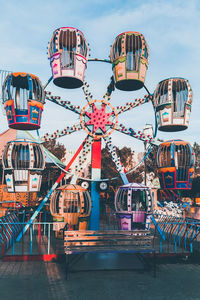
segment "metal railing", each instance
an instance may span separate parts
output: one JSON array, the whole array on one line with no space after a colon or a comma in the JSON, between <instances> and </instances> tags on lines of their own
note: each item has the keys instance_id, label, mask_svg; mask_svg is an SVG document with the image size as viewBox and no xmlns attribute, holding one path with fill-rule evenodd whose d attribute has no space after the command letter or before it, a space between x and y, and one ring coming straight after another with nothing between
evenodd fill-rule
<instances>
[{"instance_id":1,"label":"metal railing","mask_svg":"<svg viewBox=\"0 0 200 300\"><path fill-rule=\"evenodd\" d=\"M55 238L55 235L53 229L53 222L36 222L32 224L24 235L23 234L20 242L16 242L17 235L14 233L12 239L8 242L6 238L5 232L4 230L3 244L2 244L0 256L11 255L45 255L54 254L59 252L58 245L60 240ZM12 226L21 226L21 230L27 223L10 223L6 222L1 224L5 227L3 228L8 228Z\"/></svg>"},{"instance_id":2,"label":"metal railing","mask_svg":"<svg viewBox=\"0 0 200 300\"><path fill-rule=\"evenodd\" d=\"M7 215L6 219L0 218L0 256L34 255L39 255L64 254L64 247L63 238L65 230L85 230L89 229L89 218L80 220L78 224L73 228L69 228L69 226L63 223L49 221L44 214L43 217L39 217L29 228L26 233L22 235L20 242L16 242L17 236L21 233L23 228L27 225L28 219L22 216L18 219L12 215ZM164 253L168 254L172 253L176 254L181 253L191 253L194 251L200 251L200 221L190 219L178 218L174 216L154 215L153 216L155 222L150 224L150 230L154 238L154 247L157 253ZM121 220L113 210L107 207L101 214L99 231L116 230L123 230ZM133 222L137 219L132 219L131 230L145 230L145 223ZM80 222L86 223L81 225L86 227L80 229ZM62 228L59 232L56 228ZM123 221L126 222L126 218ZM19 219L22 220L20 223Z\"/></svg>"},{"instance_id":3,"label":"metal railing","mask_svg":"<svg viewBox=\"0 0 200 300\"><path fill-rule=\"evenodd\" d=\"M154 220L156 221L154 224L155 236L159 239L160 247L160 253L164 252L163 251L163 247L167 248L169 253L170 249L170 245L174 247L170 250L175 253L182 252L188 252L192 253L194 250L194 243L195 245L195 250L198 250L199 246L197 248L200 230L200 221L192 219L186 219L179 217L167 215L153 215Z\"/></svg>"}]
</instances>

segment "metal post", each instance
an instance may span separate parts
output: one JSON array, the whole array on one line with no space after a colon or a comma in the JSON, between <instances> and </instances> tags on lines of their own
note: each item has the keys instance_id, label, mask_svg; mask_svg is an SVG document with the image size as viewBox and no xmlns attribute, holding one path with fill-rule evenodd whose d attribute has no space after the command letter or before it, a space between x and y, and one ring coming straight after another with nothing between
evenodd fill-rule
<instances>
[{"instance_id":1,"label":"metal post","mask_svg":"<svg viewBox=\"0 0 200 300\"><path fill-rule=\"evenodd\" d=\"M147 182L147 178L146 165L146 158L144 161L144 183L146 187ZM146 148L147 144L148 143L144 142L144 148L146 154Z\"/></svg>"},{"instance_id":2,"label":"metal post","mask_svg":"<svg viewBox=\"0 0 200 300\"><path fill-rule=\"evenodd\" d=\"M144 132L145 136L149 136L153 137L154 135L153 131L153 127L152 124L146 124L144 128L143 129L143 134ZM147 172L146 165L146 159L144 159L144 182L146 187L147 181L147 174L146 170ZM146 154L147 147L147 143L145 140L144 142L144 146L145 156ZM150 95L150 94L146 87L145 88L147 91L149 95Z\"/></svg>"},{"instance_id":3,"label":"metal post","mask_svg":"<svg viewBox=\"0 0 200 300\"><path fill-rule=\"evenodd\" d=\"M97 180L100 180L101 176L101 139L97 140L94 140L94 141L92 145L92 158L91 175L91 179L95 181L91 181L91 192L92 208L90 218L90 229L93 230L99 230L100 207L100 196L97 187Z\"/></svg>"},{"instance_id":4,"label":"metal post","mask_svg":"<svg viewBox=\"0 0 200 300\"><path fill-rule=\"evenodd\" d=\"M47 234L46 233L46 216L47 214L45 210L44 221L44 228L43 235Z\"/></svg>"},{"instance_id":5,"label":"metal post","mask_svg":"<svg viewBox=\"0 0 200 300\"><path fill-rule=\"evenodd\" d=\"M50 252L50 225L52 224L48 223L48 255Z\"/></svg>"},{"instance_id":6,"label":"metal post","mask_svg":"<svg viewBox=\"0 0 200 300\"><path fill-rule=\"evenodd\" d=\"M32 225L30 227L30 254L32 254L32 236L33 232Z\"/></svg>"}]
</instances>

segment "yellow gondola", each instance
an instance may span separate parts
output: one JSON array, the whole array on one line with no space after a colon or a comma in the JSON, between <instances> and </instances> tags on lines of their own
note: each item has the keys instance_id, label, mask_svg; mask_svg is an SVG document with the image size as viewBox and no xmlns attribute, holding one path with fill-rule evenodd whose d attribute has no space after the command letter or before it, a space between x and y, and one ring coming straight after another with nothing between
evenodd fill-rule
<instances>
[{"instance_id":1,"label":"yellow gondola","mask_svg":"<svg viewBox=\"0 0 200 300\"><path fill-rule=\"evenodd\" d=\"M113 71L115 80L115 84L116 88L125 91L130 91L137 90L143 87L148 66L148 59L149 55L148 46L145 39L143 35L137 32L132 31L128 31L120 34L116 38L111 48L110 56L113 67Z\"/></svg>"},{"instance_id":2,"label":"yellow gondola","mask_svg":"<svg viewBox=\"0 0 200 300\"><path fill-rule=\"evenodd\" d=\"M91 209L91 199L89 194L87 190L78 185L71 184L67 184L56 189L52 195L50 202L50 210L54 220L61 223L54 224L54 230L58 231L62 228L67 224L68 228L72 228L77 225L79 226L79 229L83 229L87 224L87 218L89 217Z\"/></svg>"}]
</instances>

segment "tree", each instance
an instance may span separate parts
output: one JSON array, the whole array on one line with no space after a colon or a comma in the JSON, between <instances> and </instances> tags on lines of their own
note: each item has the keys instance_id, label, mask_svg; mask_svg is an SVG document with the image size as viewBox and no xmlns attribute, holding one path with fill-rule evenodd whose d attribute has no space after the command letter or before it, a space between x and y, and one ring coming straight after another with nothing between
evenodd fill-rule
<instances>
[{"instance_id":1,"label":"tree","mask_svg":"<svg viewBox=\"0 0 200 300\"><path fill-rule=\"evenodd\" d=\"M53 154L60 160L63 162L65 159L66 149L64 145L56 142L56 140L49 140L51 141L47 141L43 143L43 146Z\"/></svg>"},{"instance_id":2,"label":"tree","mask_svg":"<svg viewBox=\"0 0 200 300\"><path fill-rule=\"evenodd\" d=\"M152 172L156 175L154 176L157 176L157 166L156 162L157 148L158 150L157 146L153 146L151 151L147 157L146 160L146 164L147 172Z\"/></svg>"},{"instance_id":3,"label":"tree","mask_svg":"<svg viewBox=\"0 0 200 300\"><path fill-rule=\"evenodd\" d=\"M102 166L102 178L113 178L118 177L117 179L110 181L110 185L116 190L119 186L123 184L122 180L116 168L115 164L112 160L111 155L106 147L105 149L102 149L102 158L101 162ZM134 151L131 150L133 149L126 147L121 148L123 149L116 149L117 154L119 157L126 171L126 172L134 168ZM141 182L142 180L142 172L144 168L142 165L135 170L129 174L127 174L128 180L131 182Z\"/></svg>"},{"instance_id":4,"label":"tree","mask_svg":"<svg viewBox=\"0 0 200 300\"><path fill-rule=\"evenodd\" d=\"M55 182L60 174L62 172L61 171L53 162L51 163L47 163L42 175L42 182L40 194L45 195L47 192ZM64 145L56 142L56 140L51 140L44 143L43 142L43 146L53 154L61 161L63 162L65 159L66 149Z\"/></svg>"},{"instance_id":5,"label":"tree","mask_svg":"<svg viewBox=\"0 0 200 300\"><path fill-rule=\"evenodd\" d=\"M198 173L199 175L200 171L200 145L198 143L194 142L194 144L192 148L193 148L193 151L195 155L195 173Z\"/></svg>"}]
</instances>

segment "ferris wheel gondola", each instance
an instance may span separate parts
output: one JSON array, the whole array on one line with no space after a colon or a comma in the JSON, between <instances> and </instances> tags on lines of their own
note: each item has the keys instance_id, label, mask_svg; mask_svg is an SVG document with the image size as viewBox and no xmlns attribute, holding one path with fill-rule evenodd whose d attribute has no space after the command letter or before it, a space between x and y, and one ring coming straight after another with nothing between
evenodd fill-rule
<instances>
[{"instance_id":1,"label":"ferris wheel gondola","mask_svg":"<svg viewBox=\"0 0 200 300\"><path fill-rule=\"evenodd\" d=\"M67 224L71 229L73 225L74 226L79 226L79 229L83 229L83 225L88 225L82 222L84 217L84 221L86 221L86 218L89 217L91 209L91 200L88 190L78 185L70 184L60 187L55 190L51 197L50 206L50 210L53 217L55 221L62 222L59 229L63 228ZM56 226L55 229L57 232L58 228Z\"/></svg>"},{"instance_id":2,"label":"ferris wheel gondola","mask_svg":"<svg viewBox=\"0 0 200 300\"><path fill-rule=\"evenodd\" d=\"M41 83L38 77L32 74L19 72L15 73L8 74L4 81L2 88L2 99L6 113L9 127L14 129L25 130L35 130L40 128L41 117L43 110L43 105L45 101L45 97L43 88Z\"/></svg>"},{"instance_id":3,"label":"ferris wheel gondola","mask_svg":"<svg viewBox=\"0 0 200 300\"><path fill-rule=\"evenodd\" d=\"M36 192L40 190L42 176L42 172L45 166L45 160L43 150L40 144L30 140L23 139L8 142L4 150L3 157L3 169L5 174L5 178L8 192Z\"/></svg>"},{"instance_id":4,"label":"ferris wheel gondola","mask_svg":"<svg viewBox=\"0 0 200 300\"><path fill-rule=\"evenodd\" d=\"M148 66L148 62L149 54L147 42L142 34L137 32L131 31L127 31L117 36L111 48L110 56L115 80L115 85L117 89L125 91L130 91L137 90L143 87Z\"/></svg>"},{"instance_id":5,"label":"ferris wheel gondola","mask_svg":"<svg viewBox=\"0 0 200 300\"><path fill-rule=\"evenodd\" d=\"M172 140L161 143L159 147L158 146L157 159L158 172L161 188L164 189L192 189L192 179L194 172L194 154L191 146L189 143L182 140Z\"/></svg>"},{"instance_id":6,"label":"ferris wheel gondola","mask_svg":"<svg viewBox=\"0 0 200 300\"><path fill-rule=\"evenodd\" d=\"M170 78L160 82L157 87L154 93L153 102L155 109L156 116L158 125L158 129L162 131L167 131L171 132L184 130L188 128L191 110L192 102L192 90L188 80L181 78Z\"/></svg>"},{"instance_id":7,"label":"ferris wheel gondola","mask_svg":"<svg viewBox=\"0 0 200 300\"><path fill-rule=\"evenodd\" d=\"M110 57L110 61L106 60L91 59L89 60L107 62L112 64L114 76L111 81L106 92L101 99L94 99L89 91L89 85L84 81L84 77L89 55L89 50L87 42L82 32L76 28L70 27L62 27L55 30L48 46L48 54L52 71L54 85L64 88L78 88L82 86L87 102L85 106L81 107L62 100L56 96L51 96L51 93L46 93L45 99L59 105L68 110L79 115L79 121L70 127L67 127L62 130L57 130L52 134L45 135L41 140L44 141L58 138L83 129L87 135L83 142L70 162L70 167L72 162L78 157L78 164L75 169L74 179L78 178L84 165L87 161L86 156L91 152L91 198L93 202L90 217L90 229L94 230L99 229L99 196L98 183L101 182L101 151L102 141L104 141L124 185L129 184L125 169L121 163L116 147L112 142L111 134L115 131L135 138L150 145L156 145L160 144L154 136L147 135L142 131L137 131L132 128L127 128L122 124L118 124L118 115L144 104L148 102L153 102L157 118L158 125L160 130L169 131L174 131L187 128L189 121L189 113L191 109L192 99L192 93L188 82L180 78L173 78L169 79L163 88L162 81L153 95L149 93L141 99L136 99L121 106L116 107L110 103L111 95L115 88L125 91L132 91L137 90L143 87L148 66L148 56L149 58L148 46L143 35L133 31L128 31L121 34L116 38L111 48ZM56 190L52 203L52 214L57 215L58 218L63 217L60 213L59 209L64 207L64 203L59 208L60 198L58 194L65 193L66 187ZM61 179L65 175L61 175L58 179L45 198L42 203L46 202L57 187ZM66 217L66 221L73 226L77 224L77 216L73 219L71 215ZM173 111L168 123L162 118L167 114L163 109ZM29 121L16 125L20 129L26 129L25 123L27 123L27 129L36 129L36 127L28 127ZM30 76L20 73L19 78L24 77L28 78ZM17 120L11 121L10 126L17 124ZM13 100L8 96L5 101L6 108L10 106L6 104L6 100ZM9 76L4 86L9 86ZM71 210L66 213L72 214L76 212ZM19 77L14 72L12 78ZM37 213L30 218L33 220ZM16 92L16 99L20 98ZM22 83L23 78L17 82ZM174 110L180 107L180 111ZM69 170L69 164L65 169ZM9 91L4 88L5 93Z\"/></svg>"},{"instance_id":8,"label":"ferris wheel gondola","mask_svg":"<svg viewBox=\"0 0 200 300\"><path fill-rule=\"evenodd\" d=\"M82 32L76 28L70 27L62 27L55 30L49 44L48 49L48 54L52 71L53 79L54 84L59 87L66 88L77 88L83 85L85 70L87 66L87 61L89 54L89 50L87 42Z\"/></svg>"},{"instance_id":9,"label":"ferris wheel gondola","mask_svg":"<svg viewBox=\"0 0 200 300\"><path fill-rule=\"evenodd\" d=\"M120 226L122 230L143 229L149 229L149 225L151 216L152 208L152 201L150 191L148 187L142 184L134 183L129 183L129 184L121 186L118 190L115 197L115 207L119 220Z\"/></svg>"}]
</instances>

